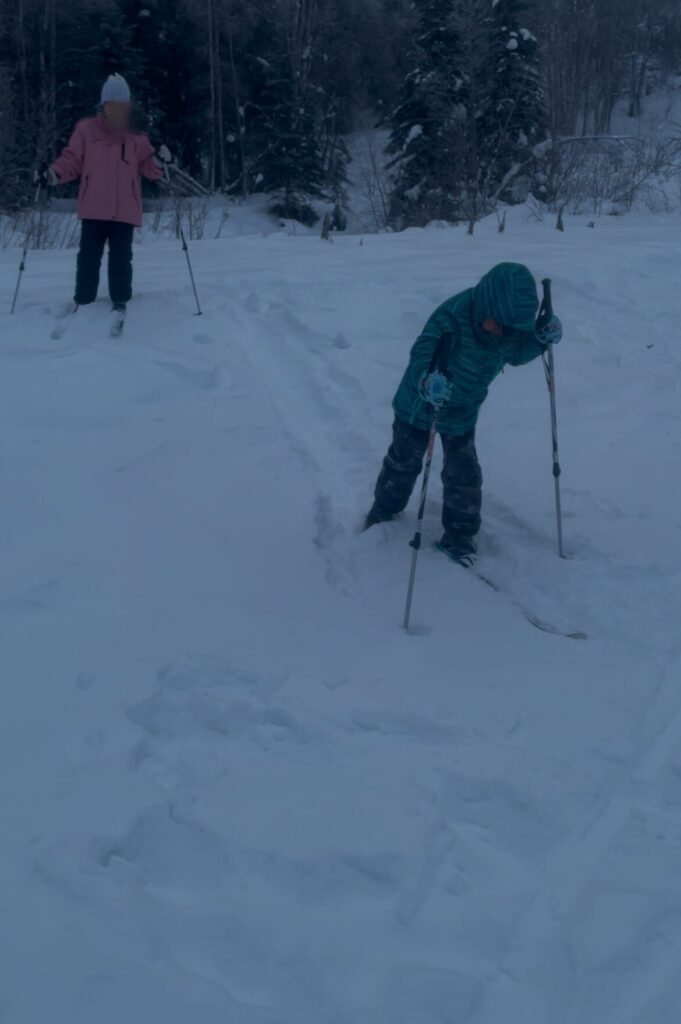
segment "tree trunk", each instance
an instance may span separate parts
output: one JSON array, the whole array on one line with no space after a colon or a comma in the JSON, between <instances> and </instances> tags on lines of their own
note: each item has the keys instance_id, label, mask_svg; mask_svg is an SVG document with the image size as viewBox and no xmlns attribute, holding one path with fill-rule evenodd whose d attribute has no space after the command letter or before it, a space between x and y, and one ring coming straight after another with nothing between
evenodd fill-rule
<instances>
[{"instance_id":1,"label":"tree trunk","mask_svg":"<svg viewBox=\"0 0 681 1024\"><path fill-rule=\"evenodd\" d=\"M48 92L50 116L50 157L54 158L56 154L56 147L58 130L57 125L57 37L56 0L50 0L51 13L50 22L50 68Z\"/></svg>"},{"instance_id":2,"label":"tree trunk","mask_svg":"<svg viewBox=\"0 0 681 1024\"><path fill-rule=\"evenodd\" d=\"M55 0L44 0L44 6L38 53L38 61L40 72L40 103L38 131L36 141L36 162L39 163L53 156L56 138L56 70L55 66L56 48L56 29Z\"/></svg>"},{"instance_id":3,"label":"tree trunk","mask_svg":"<svg viewBox=\"0 0 681 1024\"><path fill-rule=\"evenodd\" d=\"M16 52L19 87L19 122L25 130L30 131L30 103L28 86L26 42L25 37L25 0L16 0L17 4L16 13Z\"/></svg>"},{"instance_id":4,"label":"tree trunk","mask_svg":"<svg viewBox=\"0 0 681 1024\"><path fill-rule=\"evenodd\" d=\"M216 120L215 60L214 23L214 0L207 0L209 69L210 105L210 153L209 176L209 191L214 193L216 180L217 139Z\"/></svg>"},{"instance_id":5,"label":"tree trunk","mask_svg":"<svg viewBox=\"0 0 681 1024\"><path fill-rule=\"evenodd\" d=\"M216 79L215 85L216 97L217 138L218 160L218 183L222 191L226 182L225 159L225 136L223 102L223 84L221 54L221 41L220 20L217 20L214 29L215 56L214 64Z\"/></svg>"},{"instance_id":6,"label":"tree trunk","mask_svg":"<svg viewBox=\"0 0 681 1024\"><path fill-rule=\"evenodd\" d=\"M230 10L227 19L227 33L229 60L235 109L235 115L238 137L237 141L238 147L238 155L240 166L241 194L246 197L249 193L249 185L245 154L245 129L242 106L240 100L240 92L235 59L233 29Z\"/></svg>"}]
</instances>

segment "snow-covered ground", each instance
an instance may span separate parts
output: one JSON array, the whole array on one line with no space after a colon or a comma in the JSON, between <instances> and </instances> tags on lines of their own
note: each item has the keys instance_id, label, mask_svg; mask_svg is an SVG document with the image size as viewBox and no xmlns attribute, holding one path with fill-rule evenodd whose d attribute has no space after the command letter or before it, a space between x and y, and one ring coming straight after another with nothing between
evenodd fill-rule
<instances>
[{"instance_id":1,"label":"snow-covered ground","mask_svg":"<svg viewBox=\"0 0 681 1024\"><path fill-rule=\"evenodd\" d=\"M456 229L373 237L230 236L191 248L206 315L195 319L182 251L169 241L135 251L137 296L122 340L108 338L106 302L82 311L60 342L49 340L53 315L72 290L73 253L31 253L16 316L8 317L17 253L0 253L0 464L3 470L0 515L0 822L0 1022L25 1024L676 1024L681 1016L681 482L681 235L677 218L605 218L592 230L573 219L564 235L517 215L502 236L486 223L472 240ZM547 397L540 363L507 372L495 385L479 425L479 447L487 484L481 569L505 591L497 593L425 548L415 598L415 636L400 631L414 516L363 535L357 533L389 435L391 398L414 338L433 306L503 259L525 260L539 277L550 274L567 333L557 360L568 562L556 558ZM570 640L533 629L523 612L588 640ZM434 487L426 529L438 536L439 486Z\"/></svg>"}]
</instances>

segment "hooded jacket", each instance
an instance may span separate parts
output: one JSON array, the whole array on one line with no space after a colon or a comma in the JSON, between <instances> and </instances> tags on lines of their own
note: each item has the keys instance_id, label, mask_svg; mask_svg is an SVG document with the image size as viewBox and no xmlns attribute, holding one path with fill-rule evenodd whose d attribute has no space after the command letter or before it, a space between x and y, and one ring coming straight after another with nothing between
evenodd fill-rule
<instances>
[{"instance_id":1,"label":"hooded jacket","mask_svg":"<svg viewBox=\"0 0 681 1024\"><path fill-rule=\"evenodd\" d=\"M77 211L80 219L114 221L140 226L142 222L142 177L158 181L164 174L154 158L154 150L147 136L129 131L122 132L111 126L102 115L82 120L77 124L69 143L52 167L61 185L81 178Z\"/></svg>"},{"instance_id":2,"label":"hooded jacket","mask_svg":"<svg viewBox=\"0 0 681 1024\"><path fill-rule=\"evenodd\" d=\"M493 268L476 287L463 291L440 306L430 318L412 350L409 364L394 400L393 407L398 418L422 429L431 429L432 411L421 395L421 383L428 372L441 339L448 333L451 337L447 374L453 386L449 403L438 413L438 429L443 434L459 436L475 428L481 407L488 393L489 386L506 365L518 366L530 362L545 351L545 347L535 336L535 323L539 305L536 284L528 268L520 264L502 263ZM497 337L482 330L482 323L489 318L504 326L504 335Z\"/></svg>"}]
</instances>

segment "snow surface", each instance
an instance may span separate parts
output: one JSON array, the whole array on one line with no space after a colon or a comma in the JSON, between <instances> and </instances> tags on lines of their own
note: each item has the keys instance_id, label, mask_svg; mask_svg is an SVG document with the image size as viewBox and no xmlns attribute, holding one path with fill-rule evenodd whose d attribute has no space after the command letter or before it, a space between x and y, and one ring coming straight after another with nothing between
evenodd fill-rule
<instances>
[{"instance_id":1,"label":"snow surface","mask_svg":"<svg viewBox=\"0 0 681 1024\"><path fill-rule=\"evenodd\" d=\"M59 342L49 340L53 316L72 290L73 253L30 253L16 317L0 314L1 565L0 862L0 1020L5 1024L646 1024L677 1023L681 1014L681 641L681 483L680 231L677 218L570 220L565 235L512 214L504 236L487 222L472 240L458 229L336 239L248 234L191 246L206 315L195 319L182 251L167 240L135 251L137 296L121 340L109 339L106 303L82 310ZM425 547L417 581L414 636L400 631L414 517L359 536L357 532L389 436L391 398L414 338L433 307L502 259L519 259L552 278L567 337L556 355L568 562L556 558L546 389L540 364L508 372L496 383L480 421L479 446L486 482L481 569L506 591L500 595ZM580 642L537 631L522 612L590 638ZM12 297L17 253L0 253L2 295ZM439 487L435 485L427 519L428 539L438 537Z\"/></svg>"}]
</instances>

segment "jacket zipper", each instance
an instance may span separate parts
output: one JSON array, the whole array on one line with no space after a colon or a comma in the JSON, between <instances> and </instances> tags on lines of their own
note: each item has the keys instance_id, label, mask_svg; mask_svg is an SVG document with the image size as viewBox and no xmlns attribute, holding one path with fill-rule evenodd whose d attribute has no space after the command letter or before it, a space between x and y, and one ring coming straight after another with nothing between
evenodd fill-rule
<instances>
[{"instance_id":1,"label":"jacket zipper","mask_svg":"<svg viewBox=\"0 0 681 1024\"><path fill-rule=\"evenodd\" d=\"M120 185L120 164L123 155L121 152L121 158L116 161L116 184L115 207L115 212L113 218L115 221L119 221L119 207Z\"/></svg>"}]
</instances>

